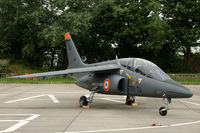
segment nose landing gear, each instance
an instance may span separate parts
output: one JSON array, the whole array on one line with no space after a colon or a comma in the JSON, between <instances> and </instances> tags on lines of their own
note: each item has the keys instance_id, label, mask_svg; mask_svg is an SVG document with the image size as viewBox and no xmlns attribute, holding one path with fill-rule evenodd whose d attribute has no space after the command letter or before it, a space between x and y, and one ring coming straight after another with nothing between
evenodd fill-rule
<instances>
[{"instance_id":1,"label":"nose landing gear","mask_svg":"<svg viewBox=\"0 0 200 133\"><path fill-rule=\"evenodd\" d=\"M163 98L163 102L164 106L160 107L159 112L161 116L166 116L167 114L167 110L169 110L168 106L171 102L171 98Z\"/></svg>"}]
</instances>

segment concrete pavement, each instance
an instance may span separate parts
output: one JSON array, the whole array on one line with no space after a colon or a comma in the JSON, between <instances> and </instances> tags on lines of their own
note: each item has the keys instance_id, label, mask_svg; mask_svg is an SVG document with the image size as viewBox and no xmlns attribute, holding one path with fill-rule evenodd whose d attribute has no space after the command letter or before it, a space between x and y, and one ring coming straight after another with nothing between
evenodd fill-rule
<instances>
[{"instance_id":1,"label":"concrete pavement","mask_svg":"<svg viewBox=\"0 0 200 133\"><path fill-rule=\"evenodd\" d=\"M89 109L82 109L78 107L79 98L83 95L89 95L89 92L73 84L0 84L0 133L4 132L31 133L59 133L66 132L89 133L93 132L112 133L137 133L162 132L166 133L168 132L197 133L200 129L200 86L192 85L186 86L193 91L194 95L191 99L172 99L172 102L169 106L170 109L165 117L159 115L158 110L162 104L162 99L154 98L137 97L136 100L139 106L133 107L125 105L125 100L123 96L112 96L97 94L96 93L94 99ZM155 127L151 125L155 123Z\"/></svg>"}]
</instances>

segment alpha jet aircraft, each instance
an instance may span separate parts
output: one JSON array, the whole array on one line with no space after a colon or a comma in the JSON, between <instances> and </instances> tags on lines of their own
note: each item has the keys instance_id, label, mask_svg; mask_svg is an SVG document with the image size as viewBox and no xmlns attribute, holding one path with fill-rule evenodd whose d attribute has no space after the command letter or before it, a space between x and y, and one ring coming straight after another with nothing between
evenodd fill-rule
<instances>
[{"instance_id":1,"label":"alpha jet aircraft","mask_svg":"<svg viewBox=\"0 0 200 133\"><path fill-rule=\"evenodd\" d=\"M65 38L67 50L69 65L70 69L63 70L59 71L48 72L21 76L13 76L9 78L26 78L37 77L56 76L69 74L77 79L76 84L81 87L90 91L91 93L89 97L81 96L79 101L80 107L86 106L92 102L94 94L97 93L112 95L126 95L126 104L129 105L135 103L135 96L152 97L163 98L163 106L159 110L160 115L164 116L167 114L168 106L172 98L188 98L193 95L192 91L185 87L174 81L163 71L156 65L151 62L144 59L138 58L124 58L120 59L116 58L117 59L108 61L91 64L85 64L81 59L77 50L69 33L65 33Z\"/></svg>"}]
</instances>

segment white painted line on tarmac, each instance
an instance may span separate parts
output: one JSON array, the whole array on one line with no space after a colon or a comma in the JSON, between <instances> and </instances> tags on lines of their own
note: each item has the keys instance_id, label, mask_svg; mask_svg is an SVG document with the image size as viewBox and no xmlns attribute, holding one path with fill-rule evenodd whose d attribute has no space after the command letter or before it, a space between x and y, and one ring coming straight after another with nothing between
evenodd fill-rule
<instances>
[{"instance_id":1,"label":"white painted line on tarmac","mask_svg":"<svg viewBox=\"0 0 200 133\"><path fill-rule=\"evenodd\" d=\"M36 96L35 96L24 98L19 99L6 102L4 103L13 103L22 101L26 100L30 100L31 99L41 97L46 95L38 95Z\"/></svg>"},{"instance_id":2,"label":"white painted line on tarmac","mask_svg":"<svg viewBox=\"0 0 200 133\"><path fill-rule=\"evenodd\" d=\"M20 122L24 120L22 120L0 120L0 122Z\"/></svg>"},{"instance_id":3,"label":"white painted line on tarmac","mask_svg":"<svg viewBox=\"0 0 200 133\"><path fill-rule=\"evenodd\" d=\"M178 126L182 126L194 124L200 123L200 121L195 121L191 122L182 123L174 124L170 125L173 127Z\"/></svg>"},{"instance_id":4,"label":"white painted line on tarmac","mask_svg":"<svg viewBox=\"0 0 200 133\"><path fill-rule=\"evenodd\" d=\"M106 98L102 98L100 99L105 100L114 102L121 103L125 103L122 101L117 100Z\"/></svg>"},{"instance_id":5,"label":"white painted line on tarmac","mask_svg":"<svg viewBox=\"0 0 200 133\"><path fill-rule=\"evenodd\" d=\"M28 118L24 120L28 120L27 121L33 120L40 116L39 114L31 114L33 115Z\"/></svg>"},{"instance_id":6,"label":"white painted line on tarmac","mask_svg":"<svg viewBox=\"0 0 200 133\"><path fill-rule=\"evenodd\" d=\"M192 105L200 106L200 104L198 103L188 101L184 100L177 100L184 103L194 104Z\"/></svg>"},{"instance_id":7,"label":"white painted line on tarmac","mask_svg":"<svg viewBox=\"0 0 200 133\"><path fill-rule=\"evenodd\" d=\"M35 98L47 96L55 103L60 103L60 102L54 95L50 94L43 94L41 95L33 96L19 99L5 102L5 103L9 103L7 104L12 103L24 101L25 101L29 100L27 101L38 100L48 100L46 99L40 99L42 98L38 99L35 99Z\"/></svg>"},{"instance_id":8,"label":"white painted line on tarmac","mask_svg":"<svg viewBox=\"0 0 200 133\"><path fill-rule=\"evenodd\" d=\"M124 100L126 98L111 98L113 99L120 100Z\"/></svg>"},{"instance_id":9,"label":"white painted line on tarmac","mask_svg":"<svg viewBox=\"0 0 200 133\"><path fill-rule=\"evenodd\" d=\"M27 124L28 123L30 122L28 121L22 121L18 123L2 131L0 131L0 133L14 132L15 131L19 128Z\"/></svg>"},{"instance_id":10,"label":"white painted line on tarmac","mask_svg":"<svg viewBox=\"0 0 200 133\"><path fill-rule=\"evenodd\" d=\"M0 114L0 116L25 116L29 115L34 116L32 115L37 115L39 114ZM41 115L39 115L39 116L40 116Z\"/></svg>"},{"instance_id":11,"label":"white painted line on tarmac","mask_svg":"<svg viewBox=\"0 0 200 133\"><path fill-rule=\"evenodd\" d=\"M111 98L113 99L109 98L100 98L100 99L114 102L121 103L125 103L123 101L119 101L120 99L122 99L120 100L125 99L125 97L121 98ZM176 100L184 103L194 104L192 105L200 106L200 104L198 103L193 102L184 100Z\"/></svg>"},{"instance_id":12,"label":"white painted line on tarmac","mask_svg":"<svg viewBox=\"0 0 200 133\"><path fill-rule=\"evenodd\" d=\"M160 128L171 127L185 126L187 125L196 124L200 123L200 121L194 121L192 122L180 123L168 125L158 126L151 126L141 127L129 128L113 129L97 130L80 131L76 131L64 132L56 132L59 133L91 133L106 132L110 132L125 131L130 131L137 130L152 129Z\"/></svg>"},{"instance_id":13,"label":"white painted line on tarmac","mask_svg":"<svg viewBox=\"0 0 200 133\"><path fill-rule=\"evenodd\" d=\"M15 131L21 127L25 125L30 122L30 121L35 119L41 115L38 114L0 114L0 116L31 116L27 118L22 120L0 120L0 124L2 122L17 122L17 123L8 128L4 130L1 130L0 133L14 132Z\"/></svg>"},{"instance_id":14,"label":"white painted line on tarmac","mask_svg":"<svg viewBox=\"0 0 200 133\"><path fill-rule=\"evenodd\" d=\"M26 101L49 101L49 99L29 99Z\"/></svg>"},{"instance_id":15,"label":"white painted line on tarmac","mask_svg":"<svg viewBox=\"0 0 200 133\"><path fill-rule=\"evenodd\" d=\"M60 103L60 102L54 95L50 94L48 95L54 103Z\"/></svg>"},{"instance_id":16,"label":"white painted line on tarmac","mask_svg":"<svg viewBox=\"0 0 200 133\"><path fill-rule=\"evenodd\" d=\"M126 99L126 96L124 96L118 97L120 96L116 97L115 97L107 95L95 95L95 97L100 97L102 98L98 98L96 99L106 98L104 97L109 97L109 99L115 99L122 100Z\"/></svg>"}]
</instances>

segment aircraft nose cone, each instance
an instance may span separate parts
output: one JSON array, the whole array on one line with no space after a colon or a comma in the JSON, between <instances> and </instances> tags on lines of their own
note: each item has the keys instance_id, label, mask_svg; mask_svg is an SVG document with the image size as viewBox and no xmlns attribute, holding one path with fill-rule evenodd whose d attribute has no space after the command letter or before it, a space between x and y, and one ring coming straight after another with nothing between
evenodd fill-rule
<instances>
[{"instance_id":1,"label":"aircraft nose cone","mask_svg":"<svg viewBox=\"0 0 200 133\"><path fill-rule=\"evenodd\" d=\"M193 96L193 95L192 91L185 87L174 86L173 89L174 90L169 90L167 91L170 96L177 98L188 98Z\"/></svg>"},{"instance_id":2,"label":"aircraft nose cone","mask_svg":"<svg viewBox=\"0 0 200 133\"><path fill-rule=\"evenodd\" d=\"M185 87L184 86L180 87L177 86L176 88L176 92L179 96L181 98L188 98L192 96L193 94L191 90Z\"/></svg>"},{"instance_id":3,"label":"aircraft nose cone","mask_svg":"<svg viewBox=\"0 0 200 133\"><path fill-rule=\"evenodd\" d=\"M180 96L181 94L183 98L188 98L193 96L193 95L192 91L187 88L186 89L185 87L181 89L180 94Z\"/></svg>"},{"instance_id":4,"label":"aircraft nose cone","mask_svg":"<svg viewBox=\"0 0 200 133\"><path fill-rule=\"evenodd\" d=\"M188 89L186 94L185 94L188 98L193 96L193 92L192 91Z\"/></svg>"},{"instance_id":5,"label":"aircraft nose cone","mask_svg":"<svg viewBox=\"0 0 200 133\"><path fill-rule=\"evenodd\" d=\"M189 89L178 83L174 81L168 81L166 82L172 85L174 85L173 90L168 91L169 94L175 97L180 98L188 98L193 96L193 92Z\"/></svg>"}]
</instances>

